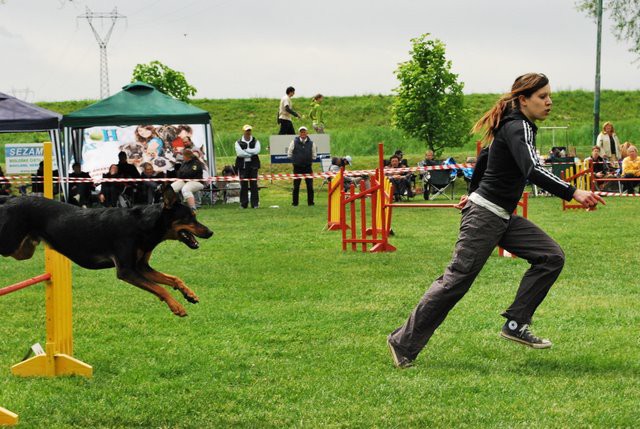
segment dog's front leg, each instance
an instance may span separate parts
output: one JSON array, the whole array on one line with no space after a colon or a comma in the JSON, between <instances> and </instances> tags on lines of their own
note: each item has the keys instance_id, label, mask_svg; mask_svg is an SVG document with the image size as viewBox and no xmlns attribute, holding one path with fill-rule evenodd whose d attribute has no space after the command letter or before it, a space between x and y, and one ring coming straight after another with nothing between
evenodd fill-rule
<instances>
[{"instance_id":1,"label":"dog's front leg","mask_svg":"<svg viewBox=\"0 0 640 429\"><path fill-rule=\"evenodd\" d=\"M140 274L135 270L127 268L117 267L117 277L121 280L154 294L167 304L173 313L181 317L188 316L185 308L172 297L167 290L152 281L151 281Z\"/></svg>"},{"instance_id":2,"label":"dog's front leg","mask_svg":"<svg viewBox=\"0 0 640 429\"><path fill-rule=\"evenodd\" d=\"M181 279L175 276L159 272L148 266L143 270L143 276L147 279L154 282L170 286L176 290L180 291L186 300L191 303L198 303L199 299L195 293L189 288L186 285Z\"/></svg>"},{"instance_id":3,"label":"dog's front leg","mask_svg":"<svg viewBox=\"0 0 640 429\"><path fill-rule=\"evenodd\" d=\"M198 303L199 299L195 293L189 288L186 285L179 277L159 272L152 268L149 263L151 252L147 252L138 262L137 267L144 277L150 281L170 286L174 289L180 291L186 300L191 303Z\"/></svg>"}]
</instances>

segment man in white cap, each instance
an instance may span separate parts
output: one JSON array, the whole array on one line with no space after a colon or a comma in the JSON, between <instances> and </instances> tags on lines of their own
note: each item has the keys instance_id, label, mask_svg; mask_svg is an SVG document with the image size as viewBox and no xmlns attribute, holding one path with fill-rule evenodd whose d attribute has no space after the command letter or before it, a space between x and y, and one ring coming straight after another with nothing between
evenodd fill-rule
<instances>
[{"instance_id":1,"label":"man in white cap","mask_svg":"<svg viewBox=\"0 0 640 429\"><path fill-rule=\"evenodd\" d=\"M287 153L289 158L292 160L294 174L313 174L312 165L317 156L317 149L315 144L308 136L308 129L303 126L298 129L299 135L294 138L289 146ZM305 179L307 191L307 202L309 206L314 206L314 199L313 178L309 177ZM299 200L299 192L302 178L295 178L293 183L292 206L298 206Z\"/></svg>"},{"instance_id":2,"label":"man in white cap","mask_svg":"<svg viewBox=\"0 0 640 429\"><path fill-rule=\"evenodd\" d=\"M236 171L238 171L240 182L240 203L242 208L247 209L249 202L248 191L251 190L251 208L258 208L259 204L258 185L257 177L260 166L259 154L261 149L260 142L252 134L252 126L247 124L243 126L243 135L235 144L235 148L237 156L235 163Z\"/></svg>"}]
</instances>

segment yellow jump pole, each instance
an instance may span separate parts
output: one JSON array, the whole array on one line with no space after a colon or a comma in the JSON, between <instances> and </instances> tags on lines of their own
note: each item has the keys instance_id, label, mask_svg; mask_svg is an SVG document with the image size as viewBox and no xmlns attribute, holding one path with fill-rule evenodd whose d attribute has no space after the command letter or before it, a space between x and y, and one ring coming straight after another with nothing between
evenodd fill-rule
<instances>
[{"instance_id":1,"label":"yellow jump pole","mask_svg":"<svg viewBox=\"0 0 640 429\"><path fill-rule=\"evenodd\" d=\"M71 265L69 259L47 246L45 246L45 271L51 274L51 279L45 283L46 327L46 341L45 354L36 356L15 365L11 368L13 374L19 376L43 376L50 377L66 375L78 375L90 378L92 374L92 367L72 357L73 353L72 314L72 294ZM44 143L44 194L46 198L53 198L52 149L51 143Z\"/></svg>"},{"instance_id":2,"label":"yellow jump pole","mask_svg":"<svg viewBox=\"0 0 640 429\"><path fill-rule=\"evenodd\" d=\"M8 410L1 407L0 408L0 426L16 425L18 422L18 416L14 413Z\"/></svg>"}]
</instances>

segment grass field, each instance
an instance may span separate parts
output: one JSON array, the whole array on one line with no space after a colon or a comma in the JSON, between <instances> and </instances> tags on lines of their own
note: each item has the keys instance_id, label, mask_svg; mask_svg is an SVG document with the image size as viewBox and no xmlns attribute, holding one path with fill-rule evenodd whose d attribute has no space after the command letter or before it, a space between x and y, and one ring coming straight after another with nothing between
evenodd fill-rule
<instances>
[{"instance_id":1,"label":"grass field","mask_svg":"<svg viewBox=\"0 0 640 429\"><path fill-rule=\"evenodd\" d=\"M459 303L419 357L415 368L403 371L393 368L385 343L386 335L403 321L433 279L440 275L451 255L460 217L455 209L399 210L394 214L395 254L342 253L339 233L322 231L326 220L326 191L319 192L316 207L290 207L289 182L271 185L261 193L261 209L239 211L237 204L200 209L199 218L217 233L195 252L176 242L162 244L154 254L151 265L183 278L201 298L201 304L188 306L189 318L179 319L154 297L116 279L114 270L90 271L74 267L75 356L94 366L94 378L22 379L11 376L8 367L21 360L31 343L44 341L44 294L40 285L0 298L0 405L19 414L23 428L72 428L347 427L554 427L637 427L640 420L640 363L639 354L640 296L637 279L639 244L634 232L640 228L637 199L616 199L594 212L562 212L557 198L533 198L529 216L557 240L568 254L565 270L536 315L534 331L555 341L551 350L532 350L500 339L501 313L511 302L526 262L492 256L468 295ZM0 258L0 285L6 285L43 272L42 251L29 261Z\"/></svg>"}]
</instances>

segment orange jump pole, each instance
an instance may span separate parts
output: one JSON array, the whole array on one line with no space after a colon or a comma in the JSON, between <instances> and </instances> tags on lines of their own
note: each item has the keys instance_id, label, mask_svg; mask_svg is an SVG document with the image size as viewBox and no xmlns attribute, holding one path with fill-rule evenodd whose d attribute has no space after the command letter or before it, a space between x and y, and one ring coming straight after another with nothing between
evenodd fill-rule
<instances>
[{"instance_id":1,"label":"orange jump pole","mask_svg":"<svg viewBox=\"0 0 640 429\"><path fill-rule=\"evenodd\" d=\"M16 425L18 422L18 415L4 408L0 407L0 426L5 426Z\"/></svg>"},{"instance_id":2,"label":"orange jump pole","mask_svg":"<svg viewBox=\"0 0 640 429\"><path fill-rule=\"evenodd\" d=\"M45 246L45 270L50 276L45 283L46 329L46 341L45 354L38 355L17 364L10 369L13 375L26 377L39 376L49 377L69 375L78 375L90 378L92 374L92 367L72 357L73 353L72 314L72 298L71 265L69 259L47 246ZM44 193L46 198L53 198L52 153L52 146L50 142L44 144Z\"/></svg>"}]
</instances>

